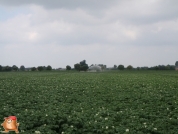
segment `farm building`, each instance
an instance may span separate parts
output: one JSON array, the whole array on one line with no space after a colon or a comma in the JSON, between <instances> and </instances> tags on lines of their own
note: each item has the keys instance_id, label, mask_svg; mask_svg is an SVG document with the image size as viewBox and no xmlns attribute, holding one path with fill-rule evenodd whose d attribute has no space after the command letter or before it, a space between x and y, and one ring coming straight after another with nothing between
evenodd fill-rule
<instances>
[{"instance_id":1,"label":"farm building","mask_svg":"<svg viewBox=\"0 0 178 134\"><path fill-rule=\"evenodd\" d=\"M102 70L105 70L106 69L106 65L100 64L97 65L100 66Z\"/></svg>"},{"instance_id":2,"label":"farm building","mask_svg":"<svg viewBox=\"0 0 178 134\"><path fill-rule=\"evenodd\" d=\"M89 67L88 71L91 72L98 72L102 71L102 68L100 66L96 65L93 65Z\"/></svg>"},{"instance_id":3,"label":"farm building","mask_svg":"<svg viewBox=\"0 0 178 134\"><path fill-rule=\"evenodd\" d=\"M58 68L55 70L64 71L67 69L65 68Z\"/></svg>"}]
</instances>

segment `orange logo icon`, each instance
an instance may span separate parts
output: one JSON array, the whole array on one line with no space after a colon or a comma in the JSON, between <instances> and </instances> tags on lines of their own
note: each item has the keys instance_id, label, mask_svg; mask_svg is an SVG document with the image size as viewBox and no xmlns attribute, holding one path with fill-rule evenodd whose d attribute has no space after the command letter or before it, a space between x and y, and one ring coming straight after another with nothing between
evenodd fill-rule
<instances>
[{"instance_id":1,"label":"orange logo icon","mask_svg":"<svg viewBox=\"0 0 178 134\"><path fill-rule=\"evenodd\" d=\"M10 117L6 117L5 116L4 121L1 125L1 127L2 125L5 130L0 132L4 133L8 133L10 131L16 131L14 132L19 133L18 129L19 123L17 123L17 119L16 116L8 116Z\"/></svg>"}]
</instances>

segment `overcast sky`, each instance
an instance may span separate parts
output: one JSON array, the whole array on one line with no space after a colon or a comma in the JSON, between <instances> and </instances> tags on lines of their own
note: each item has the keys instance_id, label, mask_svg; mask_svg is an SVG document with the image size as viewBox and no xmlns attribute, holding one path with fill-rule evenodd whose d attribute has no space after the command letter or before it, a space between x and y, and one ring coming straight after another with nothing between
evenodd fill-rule
<instances>
[{"instance_id":1,"label":"overcast sky","mask_svg":"<svg viewBox=\"0 0 178 134\"><path fill-rule=\"evenodd\" d=\"M74 64L79 62L85 59L88 65L95 64L104 64L108 67L112 67L116 64L117 65L123 64L125 66L131 65L134 67L143 66L168 65L166 64L174 65L178 59L178 0L104 0L22 0L0 0L0 65L6 66L7 65L11 66L13 65L29 67L45 66L50 65L54 68L70 66L74 68Z\"/></svg>"}]
</instances>

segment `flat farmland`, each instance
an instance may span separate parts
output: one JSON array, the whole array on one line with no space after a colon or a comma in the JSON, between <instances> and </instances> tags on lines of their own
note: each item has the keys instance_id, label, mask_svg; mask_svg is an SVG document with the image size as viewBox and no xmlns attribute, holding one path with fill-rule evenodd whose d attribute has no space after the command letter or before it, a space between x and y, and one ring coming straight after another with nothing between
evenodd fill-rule
<instances>
[{"instance_id":1,"label":"flat farmland","mask_svg":"<svg viewBox=\"0 0 178 134\"><path fill-rule=\"evenodd\" d=\"M5 117L12 115L17 116L18 121L20 124L19 129L20 133L29 134L35 133L48 134L122 134L126 133L135 134L176 134L178 131L178 71L111 71L98 73L78 72L67 72L4 72L0 73L0 123L3 123ZM4 130L1 125L0 131Z\"/></svg>"}]
</instances>

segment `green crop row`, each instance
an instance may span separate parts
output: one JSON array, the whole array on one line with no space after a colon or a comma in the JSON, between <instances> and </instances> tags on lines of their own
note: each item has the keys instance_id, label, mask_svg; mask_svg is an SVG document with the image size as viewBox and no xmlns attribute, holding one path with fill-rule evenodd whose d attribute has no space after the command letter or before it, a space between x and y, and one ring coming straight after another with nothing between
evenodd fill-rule
<instances>
[{"instance_id":1,"label":"green crop row","mask_svg":"<svg viewBox=\"0 0 178 134\"><path fill-rule=\"evenodd\" d=\"M178 82L178 73L175 71L113 71L109 72L94 73L82 72L4 72L0 73L0 104L1 108L0 113L0 123L3 123L3 118L11 115L17 116L18 121L20 124L19 129L20 133L29 134L35 133L50 134L121 134L125 133L138 134L174 134L178 132ZM5 130L1 126L0 131Z\"/></svg>"}]
</instances>

